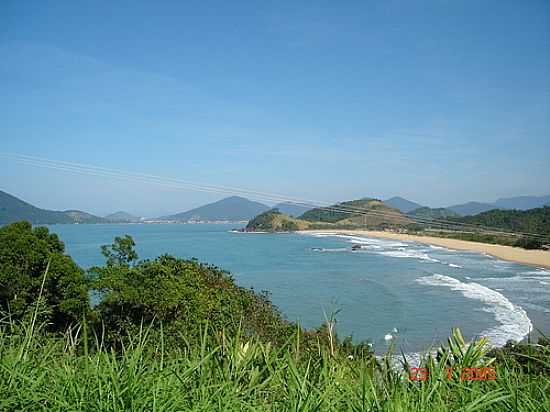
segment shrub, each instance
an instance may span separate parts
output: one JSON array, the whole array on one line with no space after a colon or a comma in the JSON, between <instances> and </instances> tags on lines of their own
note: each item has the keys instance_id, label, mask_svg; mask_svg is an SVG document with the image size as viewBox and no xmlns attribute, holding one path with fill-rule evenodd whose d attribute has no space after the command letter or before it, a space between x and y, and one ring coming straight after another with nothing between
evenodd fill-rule
<instances>
[{"instance_id":1,"label":"shrub","mask_svg":"<svg viewBox=\"0 0 550 412\"><path fill-rule=\"evenodd\" d=\"M0 310L9 314L12 320L21 320L30 315L34 309L33 303L37 300L43 285L41 304L44 320L48 322L51 330L65 330L68 325L82 319L83 315L89 310L89 300L87 290L87 281L84 273L69 256L64 254L64 245L55 234L50 234L46 227L37 227L33 229L29 222L18 222L0 228Z\"/></svg>"},{"instance_id":2,"label":"shrub","mask_svg":"<svg viewBox=\"0 0 550 412\"><path fill-rule=\"evenodd\" d=\"M136 330L144 324L162 325L166 336L174 343L181 337L188 339L198 339L202 330L208 325L210 329L232 333L241 328L245 334L259 336L262 340L279 342L291 333L293 326L283 318L279 312L271 303L267 293L258 294L251 290L237 286L229 274L212 265L203 264L195 260L187 260L165 255L152 260L146 260L130 265L137 257L133 249L133 240L129 237L115 239L113 246L101 248L107 259L107 266L91 268L91 272L95 276L94 287L100 291L102 298L96 309L107 330L113 339L129 330ZM115 259L112 251L118 251Z\"/></svg>"}]
</instances>

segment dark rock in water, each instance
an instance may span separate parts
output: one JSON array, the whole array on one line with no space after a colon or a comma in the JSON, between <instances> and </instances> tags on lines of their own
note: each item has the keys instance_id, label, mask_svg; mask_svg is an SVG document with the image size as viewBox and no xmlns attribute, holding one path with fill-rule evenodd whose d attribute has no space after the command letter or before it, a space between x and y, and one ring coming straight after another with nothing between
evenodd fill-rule
<instances>
[{"instance_id":1,"label":"dark rock in water","mask_svg":"<svg viewBox=\"0 0 550 412\"><path fill-rule=\"evenodd\" d=\"M352 250L360 250L362 248L361 245L358 245L356 244L352 246Z\"/></svg>"}]
</instances>

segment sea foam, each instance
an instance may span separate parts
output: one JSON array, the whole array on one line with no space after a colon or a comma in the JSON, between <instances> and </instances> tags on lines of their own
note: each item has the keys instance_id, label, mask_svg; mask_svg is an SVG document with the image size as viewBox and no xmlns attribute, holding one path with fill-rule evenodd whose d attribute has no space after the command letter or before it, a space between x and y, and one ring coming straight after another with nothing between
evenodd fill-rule
<instances>
[{"instance_id":1,"label":"sea foam","mask_svg":"<svg viewBox=\"0 0 550 412\"><path fill-rule=\"evenodd\" d=\"M419 249L415 243L407 243L384 239L366 237L362 236L328 233L318 233L312 234L312 236L319 237L333 237L343 239L355 245L360 245L362 250L386 256L398 258L409 258L422 260L436 263L441 261L432 257L424 251L426 249Z\"/></svg>"},{"instance_id":2,"label":"sea foam","mask_svg":"<svg viewBox=\"0 0 550 412\"><path fill-rule=\"evenodd\" d=\"M499 325L481 332L480 336L487 336L492 343L497 346L501 346L511 339L516 341L520 341L531 331L533 326L525 310L509 301L505 296L498 292L489 288L474 282L465 283L451 277L439 274L433 274L435 275L423 277L416 279L417 282L425 285L450 287L451 290L460 291L465 297L480 301L486 304L484 310L493 314Z\"/></svg>"},{"instance_id":3,"label":"sea foam","mask_svg":"<svg viewBox=\"0 0 550 412\"><path fill-rule=\"evenodd\" d=\"M380 252L380 254L387 256L399 258L411 258L429 261L432 262L440 262L439 260L431 257L427 254L419 251L413 250L409 250L405 251L403 250L390 250L386 251Z\"/></svg>"}]
</instances>

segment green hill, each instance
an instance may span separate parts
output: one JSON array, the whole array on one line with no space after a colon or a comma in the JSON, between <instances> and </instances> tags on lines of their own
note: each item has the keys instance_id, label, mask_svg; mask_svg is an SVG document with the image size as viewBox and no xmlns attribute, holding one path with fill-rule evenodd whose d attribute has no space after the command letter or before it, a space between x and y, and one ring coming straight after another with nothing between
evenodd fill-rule
<instances>
[{"instance_id":1,"label":"green hill","mask_svg":"<svg viewBox=\"0 0 550 412\"><path fill-rule=\"evenodd\" d=\"M448 222L441 227L440 223L435 221L429 224L430 230L430 235L472 241L520 247L527 249L547 249L550 242L550 206L526 210L508 210L494 209L471 216L451 217L445 218ZM419 226L415 229L422 231L423 227ZM469 226L461 226L465 223ZM458 223L454 226L452 222Z\"/></svg>"},{"instance_id":2,"label":"green hill","mask_svg":"<svg viewBox=\"0 0 550 412\"><path fill-rule=\"evenodd\" d=\"M288 231L312 229L348 229L359 228L382 229L388 227L397 227L407 225L414 222L399 211L386 205L381 200L371 199L361 199L339 203L325 208L316 208L308 211L297 218L292 217L282 213L276 208L263 213L250 220L245 230L252 231Z\"/></svg>"},{"instance_id":3,"label":"green hill","mask_svg":"<svg viewBox=\"0 0 550 412\"><path fill-rule=\"evenodd\" d=\"M311 222L294 218L288 215L282 213L277 209L272 209L260 214L249 221L245 229L247 231L257 231L261 232L266 231L289 231L304 230L308 229L312 226Z\"/></svg>"},{"instance_id":4,"label":"green hill","mask_svg":"<svg viewBox=\"0 0 550 412\"><path fill-rule=\"evenodd\" d=\"M550 205L543 207L523 211L521 210L505 210L495 209L472 216L466 216L455 220L465 223L484 226L517 232L541 234L550 236Z\"/></svg>"},{"instance_id":5,"label":"green hill","mask_svg":"<svg viewBox=\"0 0 550 412\"><path fill-rule=\"evenodd\" d=\"M311 222L331 223L341 225L352 226L354 225L374 228L386 226L403 225L413 223L410 219L398 210L387 205L383 202L376 199L365 198L363 199L355 200L338 203L326 208L315 208L303 214L299 219L305 220Z\"/></svg>"},{"instance_id":6,"label":"green hill","mask_svg":"<svg viewBox=\"0 0 550 412\"><path fill-rule=\"evenodd\" d=\"M75 223L105 223L107 220L88 213L76 210L60 211L54 211L38 208L20 199L0 190L0 224L7 224L23 220L29 221L33 224L52 224Z\"/></svg>"},{"instance_id":7,"label":"green hill","mask_svg":"<svg viewBox=\"0 0 550 412\"><path fill-rule=\"evenodd\" d=\"M140 221L140 218L138 217L123 211L120 211L113 213L106 216L104 218L114 223L135 223Z\"/></svg>"},{"instance_id":8,"label":"green hill","mask_svg":"<svg viewBox=\"0 0 550 412\"><path fill-rule=\"evenodd\" d=\"M452 217L459 217L460 215L453 211L446 208L440 208L420 207L406 214L414 218L437 219L444 219Z\"/></svg>"}]
</instances>

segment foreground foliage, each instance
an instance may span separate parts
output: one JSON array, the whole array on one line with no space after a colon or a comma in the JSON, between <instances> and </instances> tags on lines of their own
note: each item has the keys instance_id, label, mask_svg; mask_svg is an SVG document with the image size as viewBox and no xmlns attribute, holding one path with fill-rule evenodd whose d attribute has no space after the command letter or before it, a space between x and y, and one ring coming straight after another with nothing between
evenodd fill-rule
<instances>
[{"instance_id":1,"label":"foreground foliage","mask_svg":"<svg viewBox=\"0 0 550 412\"><path fill-rule=\"evenodd\" d=\"M40 295L40 309L51 330L65 330L67 326L80 320L89 307L88 284L85 274L70 257L64 254L64 245L55 234L50 234L46 227L33 228L29 222L19 222L0 228L0 310L9 313L12 320L21 320L30 317L34 311L36 299ZM43 276L48 267L48 277Z\"/></svg>"},{"instance_id":2,"label":"foreground foliage","mask_svg":"<svg viewBox=\"0 0 550 412\"><path fill-rule=\"evenodd\" d=\"M424 364L431 371L427 381L411 381L402 373L390 367L389 357L378 362L371 357L348 357L345 352L332 353L321 345L317 354L300 351L298 336L292 337L284 346L277 347L237 334L230 336L205 328L200 343L167 349L160 334L155 341L149 333L150 328L144 328L118 353L104 348L99 337L91 347L82 344L87 340L85 328L78 328L67 332L64 337L46 337L36 330L19 335L10 334L8 325L0 330L0 410L97 411L408 411L550 411L550 378L548 374L528 372L512 355L497 364L497 381L462 381L456 377L449 379L446 371L449 364L464 366L484 365L493 361L484 357L479 345L470 350L456 344L438 359L430 357ZM539 358L531 358L530 363L549 366L550 352L547 346Z\"/></svg>"},{"instance_id":3,"label":"foreground foliage","mask_svg":"<svg viewBox=\"0 0 550 412\"><path fill-rule=\"evenodd\" d=\"M308 331L282 317L266 295L237 286L229 274L213 266L169 256L139 262L131 236L116 238L113 244L101 248L107 263L90 270L90 281L64 251L63 243L44 228L32 229L29 224L19 223L0 229L0 279L2 283L0 323L0 410L95 411L372 411L501 411L550 411L550 347L546 339L535 345L510 345L489 353L485 339L467 344L458 330L454 331L446 346L428 354L421 364L430 372L426 381L412 381L399 367L399 357L391 353L376 359L368 343L355 344L348 338L341 341L334 332L335 319L331 317L319 329ZM488 381L462 381L457 374L461 368L494 366L497 371L497 379ZM100 291L99 305L91 309L88 302L88 290ZM403 357L405 372L410 367ZM455 375L449 379L449 367Z\"/></svg>"},{"instance_id":4,"label":"foreground foliage","mask_svg":"<svg viewBox=\"0 0 550 412\"><path fill-rule=\"evenodd\" d=\"M181 259L166 255L152 260L143 261L130 265L137 257L131 248L126 253L134 257L130 259L123 254L115 258L107 253L107 266L92 268L95 280L92 285L102 293L102 298L95 310L100 321L94 326L106 331L108 342L116 345L121 338L135 335L143 324L154 324L153 333L159 333L158 325L162 324L165 339L169 345L178 345L189 339L195 342L200 339L200 330L208 324L217 330L225 329L229 334L241 328L244 334L256 336L267 342L280 342L291 335L294 325L286 321L271 303L267 294L258 294L251 290L237 286L229 274L215 267L192 260Z\"/></svg>"}]
</instances>

